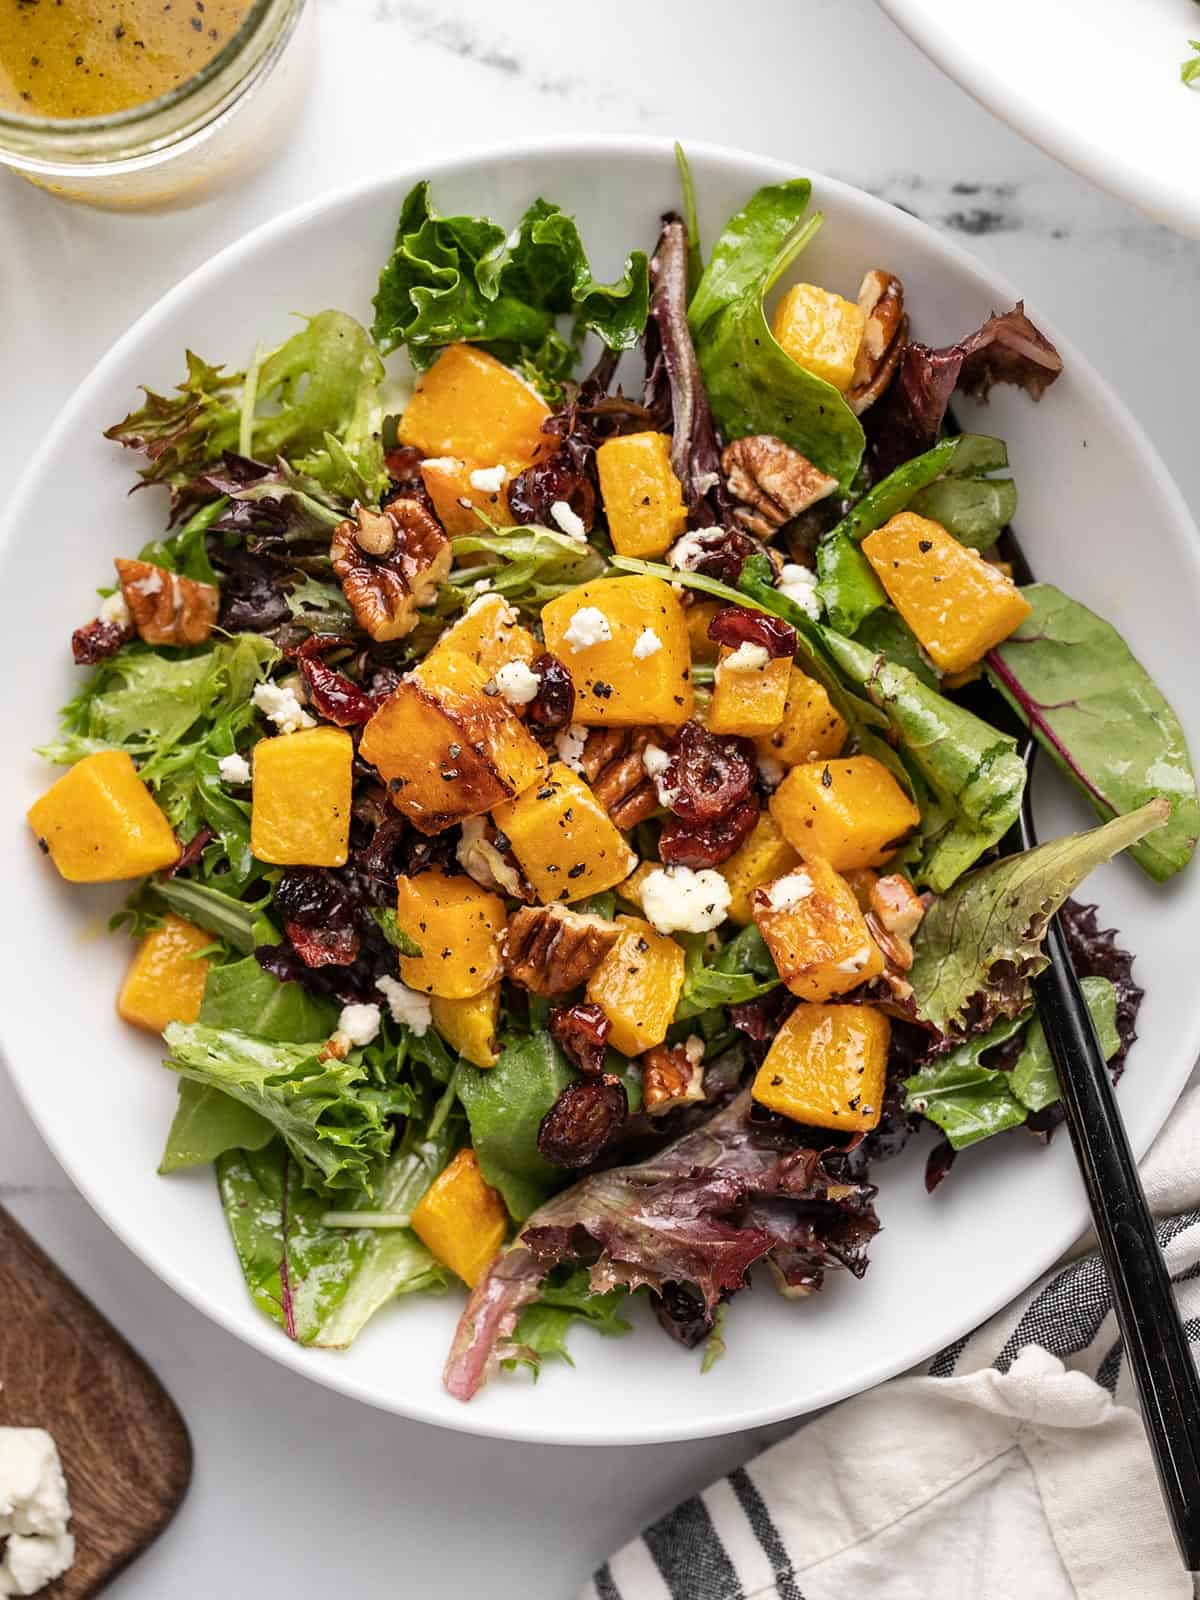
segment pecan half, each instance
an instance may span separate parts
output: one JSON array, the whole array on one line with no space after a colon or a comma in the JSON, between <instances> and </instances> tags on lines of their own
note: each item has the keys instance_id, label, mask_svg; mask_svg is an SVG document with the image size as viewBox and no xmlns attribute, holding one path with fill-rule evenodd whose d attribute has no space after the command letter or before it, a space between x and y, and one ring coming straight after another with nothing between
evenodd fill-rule
<instances>
[{"instance_id":1,"label":"pecan half","mask_svg":"<svg viewBox=\"0 0 1200 1600\"><path fill-rule=\"evenodd\" d=\"M215 586L185 577L141 560L116 559L115 564L123 595L137 633L145 642L155 645L199 645L208 639L217 620L221 593Z\"/></svg>"},{"instance_id":2,"label":"pecan half","mask_svg":"<svg viewBox=\"0 0 1200 1600\"><path fill-rule=\"evenodd\" d=\"M482 887L530 903L536 900L536 894L521 870L506 837L502 835L488 816L482 815L464 820L455 853L458 863L471 878Z\"/></svg>"},{"instance_id":3,"label":"pecan half","mask_svg":"<svg viewBox=\"0 0 1200 1600\"><path fill-rule=\"evenodd\" d=\"M911 969L913 960L912 939L925 913L925 903L903 876L891 874L875 880L869 891L869 908L865 915L867 925L890 966L906 973Z\"/></svg>"},{"instance_id":4,"label":"pecan half","mask_svg":"<svg viewBox=\"0 0 1200 1600\"><path fill-rule=\"evenodd\" d=\"M836 491L838 481L824 473L799 452L773 435L756 435L738 439L726 447L721 460L729 488L738 503L733 514L741 526L763 540L770 539L781 526Z\"/></svg>"},{"instance_id":5,"label":"pecan half","mask_svg":"<svg viewBox=\"0 0 1200 1600\"><path fill-rule=\"evenodd\" d=\"M585 982L620 936L620 930L611 922L594 914L574 912L563 906L521 907L509 920L503 952L506 975L532 992L542 995L555 995L569 991Z\"/></svg>"},{"instance_id":6,"label":"pecan half","mask_svg":"<svg viewBox=\"0 0 1200 1600\"><path fill-rule=\"evenodd\" d=\"M908 320L904 312L903 286L898 278L882 269L871 269L865 276L860 287L858 303L866 318L864 333L850 387L846 395L847 402L856 415L860 415L879 399L892 380L907 342Z\"/></svg>"},{"instance_id":7,"label":"pecan half","mask_svg":"<svg viewBox=\"0 0 1200 1600\"><path fill-rule=\"evenodd\" d=\"M417 625L419 607L431 604L440 583L449 573L452 558L450 544L434 516L414 497L401 496L391 501L383 510L359 506L355 522L347 519L334 528L331 545L332 566L361 627L376 640L387 641L404 637Z\"/></svg>"},{"instance_id":8,"label":"pecan half","mask_svg":"<svg viewBox=\"0 0 1200 1600\"><path fill-rule=\"evenodd\" d=\"M704 1099L704 1046L698 1036L692 1035L686 1041L670 1048L659 1046L644 1053L641 1058L644 1109L650 1117L660 1116L682 1105L695 1103Z\"/></svg>"},{"instance_id":9,"label":"pecan half","mask_svg":"<svg viewBox=\"0 0 1200 1600\"><path fill-rule=\"evenodd\" d=\"M644 751L654 741L655 731L649 728L619 729L596 728L589 731L580 759L583 770L596 796L617 828L631 829L659 808L657 789L643 766Z\"/></svg>"}]
</instances>

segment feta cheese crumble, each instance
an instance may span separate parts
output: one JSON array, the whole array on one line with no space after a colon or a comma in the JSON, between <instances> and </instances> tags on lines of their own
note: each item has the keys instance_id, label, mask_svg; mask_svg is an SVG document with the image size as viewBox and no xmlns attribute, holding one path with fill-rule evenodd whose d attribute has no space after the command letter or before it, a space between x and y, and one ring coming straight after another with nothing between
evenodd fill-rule
<instances>
[{"instance_id":1,"label":"feta cheese crumble","mask_svg":"<svg viewBox=\"0 0 1200 1600\"><path fill-rule=\"evenodd\" d=\"M515 624L518 619L518 615L514 607L491 589L491 580L483 580L473 586L473 592L478 591L464 613L464 619L473 616L485 608L498 607L498 619L502 625ZM446 629L442 635L443 639L452 629Z\"/></svg>"},{"instance_id":2,"label":"feta cheese crumble","mask_svg":"<svg viewBox=\"0 0 1200 1600\"><path fill-rule=\"evenodd\" d=\"M678 570L694 570L706 553L701 534L695 531L684 534L671 548L667 557L669 565Z\"/></svg>"},{"instance_id":3,"label":"feta cheese crumble","mask_svg":"<svg viewBox=\"0 0 1200 1600\"><path fill-rule=\"evenodd\" d=\"M552 503L550 510L551 519L562 532L577 540L586 541L587 535L586 528L581 518L577 515L568 502L560 500Z\"/></svg>"},{"instance_id":4,"label":"feta cheese crumble","mask_svg":"<svg viewBox=\"0 0 1200 1600\"><path fill-rule=\"evenodd\" d=\"M565 643L569 645L573 653L579 653L597 644L611 640L612 632L608 617L595 606L585 606L575 612L563 636Z\"/></svg>"},{"instance_id":5,"label":"feta cheese crumble","mask_svg":"<svg viewBox=\"0 0 1200 1600\"><path fill-rule=\"evenodd\" d=\"M662 641L652 628L647 627L639 635L632 648L632 654L635 660L643 660L653 655L662 648Z\"/></svg>"},{"instance_id":6,"label":"feta cheese crumble","mask_svg":"<svg viewBox=\"0 0 1200 1600\"><path fill-rule=\"evenodd\" d=\"M572 724L554 736L556 753L566 766L577 773L583 774L582 753L587 740L589 730L585 725Z\"/></svg>"},{"instance_id":7,"label":"feta cheese crumble","mask_svg":"<svg viewBox=\"0 0 1200 1600\"><path fill-rule=\"evenodd\" d=\"M381 1011L379 1005L372 1003L357 1003L344 1006L338 1018L337 1034L343 1037L351 1047L363 1047L372 1043L379 1033L381 1025Z\"/></svg>"},{"instance_id":8,"label":"feta cheese crumble","mask_svg":"<svg viewBox=\"0 0 1200 1600\"><path fill-rule=\"evenodd\" d=\"M393 1020L406 1025L418 1036L423 1036L432 1024L432 1012L429 998L396 979L386 976L376 979L375 986L384 997Z\"/></svg>"},{"instance_id":9,"label":"feta cheese crumble","mask_svg":"<svg viewBox=\"0 0 1200 1600\"><path fill-rule=\"evenodd\" d=\"M703 1039L695 1034L690 1034L684 1042L685 1056L690 1066L696 1066L703 1060L706 1046Z\"/></svg>"},{"instance_id":10,"label":"feta cheese crumble","mask_svg":"<svg viewBox=\"0 0 1200 1600\"><path fill-rule=\"evenodd\" d=\"M103 623L111 624L124 628L132 626L132 618L122 590L118 589L102 601L98 614L98 620Z\"/></svg>"},{"instance_id":11,"label":"feta cheese crumble","mask_svg":"<svg viewBox=\"0 0 1200 1600\"><path fill-rule=\"evenodd\" d=\"M821 603L817 594L818 576L813 570L798 564L785 564L781 570L776 587L779 593L802 608L813 621L819 620L821 613Z\"/></svg>"},{"instance_id":12,"label":"feta cheese crumble","mask_svg":"<svg viewBox=\"0 0 1200 1600\"><path fill-rule=\"evenodd\" d=\"M678 792L663 782L664 775L672 759L664 749L650 743L643 751L642 760L643 768L649 778L655 783L659 804L670 809Z\"/></svg>"},{"instance_id":13,"label":"feta cheese crumble","mask_svg":"<svg viewBox=\"0 0 1200 1600\"><path fill-rule=\"evenodd\" d=\"M835 964L835 971L852 974L863 971L870 961L872 951L870 946L863 946L857 952Z\"/></svg>"},{"instance_id":14,"label":"feta cheese crumble","mask_svg":"<svg viewBox=\"0 0 1200 1600\"><path fill-rule=\"evenodd\" d=\"M541 675L531 670L525 662L514 660L502 665L494 675L493 682L507 703L514 706L528 705L536 696L542 683Z\"/></svg>"},{"instance_id":15,"label":"feta cheese crumble","mask_svg":"<svg viewBox=\"0 0 1200 1600\"><path fill-rule=\"evenodd\" d=\"M642 884L642 906L648 920L660 933L687 932L707 932L719 926L725 919L732 896L729 884L719 872L710 868L695 870L685 867L660 867L650 872Z\"/></svg>"},{"instance_id":16,"label":"feta cheese crumble","mask_svg":"<svg viewBox=\"0 0 1200 1600\"><path fill-rule=\"evenodd\" d=\"M508 476L507 470L502 463L489 467L472 470L469 475L469 483L476 490L487 493L496 493L501 490Z\"/></svg>"},{"instance_id":17,"label":"feta cheese crumble","mask_svg":"<svg viewBox=\"0 0 1200 1600\"><path fill-rule=\"evenodd\" d=\"M808 874L802 870L798 870L772 882L765 890L770 909L777 912L788 910L812 895L814 886Z\"/></svg>"},{"instance_id":18,"label":"feta cheese crumble","mask_svg":"<svg viewBox=\"0 0 1200 1600\"><path fill-rule=\"evenodd\" d=\"M68 1570L74 1559L74 1538L66 1530L71 1515L67 1489L55 1440L42 1428L0 1428L0 1542L7 1538L0 1551L0 1596L31 1596Z\"/></svg>"},{"instance_id":19,"label":"feta cheese crumble","mask_svg":"<svg viewBox=\"0 0 1200 1600\"><path fill-rule=\"evenodd\" d=\"M252 774L250 765L244 756L236 753L220 758L218 764L219 774L222 782L233 785L245 785L251 781Z\"/></svg>"},{"instance_id":20,"label":"feta cheese crumble","mask_svg":"<svg viewBox=\"0 0 1200 1600\"><path fill-rule=\"evenodd\" d=\"M718 673L746 673L760 671L765 668L771 658L769 651L763 646L749 641L745 641L720 662Z\"/></svg>"},{"instance_id":21,"label":"feta cheese crumble","mask_svg":"<svg viewBox=\"0 0 1200 1600\"><path fill-rule=\"evenodd\" d=\"M252 702L276 727L280 733L289 734L304 728L315 726L315 719L304 710L294 686L270 683L256 685L252 695Z\"/></svg>"}]
</instances>

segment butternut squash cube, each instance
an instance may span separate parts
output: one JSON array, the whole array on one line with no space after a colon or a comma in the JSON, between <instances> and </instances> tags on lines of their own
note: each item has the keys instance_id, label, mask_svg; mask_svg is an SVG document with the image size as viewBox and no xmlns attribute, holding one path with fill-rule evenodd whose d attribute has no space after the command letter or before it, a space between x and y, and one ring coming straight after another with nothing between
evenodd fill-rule
<instances>
[{"instance_id":1,"label":"butternut squash cube","mask_svg":"<svg viewBox=\"0 0 1200 1600\"><path fill-rule=\"evenodd\" d=\"M790 673L782 719L774 729L755 741L760 756L770 757L790 767L799 763L820 760L840 755L849 733L846 723L832 705L824 686L793 665Z\"/></svg>"},{"instance_id":2,"label":"butternut squash cube","mask_svg":"<svg viewBox=\"0 0 1200 1600\"><path fill-rule=\"evenodd\" d=\"M632 1057L665 1041L685 980L685 952L675 940L658 932L642 919L621 915L615 919L623 933L589 979L586 992L589 1001L599 1005L611 1023L609 1042L620 1053Z\"/></svg>"},{"instance_id":3,"label":"butternut squash cube","mask_svg":"<svg viewBox=\"0 0 1200 1600\"><path fill-rule=\"evenodd\" d=\"M419 380L398 425L399 442L419 448L425 456L459 458L488 465L501 463L513 477L531 463L543 439L541 428L551 411L530 386L490 355L472 345L461 343L447 346Z\"/></svg>"},{"instance_id":4,"label":"butternut squash cube","mask_svg":"<svg viewBox=\"0 0 1200 1600\"><path fill-rule=\"evenodd\" d=\"M426 489L445 532L452 537L477 533L487 526L475 512L476 506L492 524L503 527L514 526L515 520L509 506L508 477L499 489L480 489L471 482L471 474L480 468L504 463L482 463L451 456L425 458L418 467Z\"/></svg>"},{"instance_id":5,"label":"butternut squash cube","mask_svg":"<svg viewBox=\"0 0 1200 1600\"><path fill-rule=\"evenodd\" d=\"M800 863L798 855L784 838L776 822L767 811L762 811L750 834L737 851L717 868L729 885L732 896L727 915L741 926L747 926L753 919L753 893L759 886L783 876Z\"/></svg>"},{"instance_id":6,"label":"butternut squash cube","mask_svg":"<svg viewBox=\"0 0 1200 1600\"><path fill-rule=\"evenodd\" d=\"M815 285L801 283L788 290L778 304L771 326L775 339L797 364L843 393L850 387L865 327L865 315L858 305Z\"/></svg>"},{"instance_id":7,"label":"butternut squash cube","mask_svg":"<svg viewBox=\"0 0 1200 1600\"><path fill-rule=\"evenodd\" d=\"M626 879L616 885L615 891L618 898L634 906L639 910L643 909L642 887L647 877L653 872L661 869L661 863L654 861L642 861Z\"/></svg>"},{"instance_id":8,"label":"butternut squash cube","mask_svg":"<svg viewBox=\"0 0 1200 1600\"><path fill-rule=\"evenodd\" d=\"M1009 636L1030 613L1031 607L1008 575L954 538L940 524L911 512L901 512L862 541L862 548L892 602L937 667L947 673L960 674Z\"/></svg>"},{"instance_id":9,"label":"butternut squash cube","mask_svg":"<svg viewBox=\"0 0 1200 1600\"><path fill-rule=\"evenodd\" d=\"M456 999L434 996L431 1001L433 1026L451 1049L477 1067L484 1069L494 1066L498 1058L496 1040L501 984L497 981L475 995Z\"/></svg>"},{"instance_id":10,"label":"butternut squash cube","mask_svg":"<svg viewBox=\"0 0 1200 1600\"><path fill-rule=\"evenodd\" d=\"M251 848L258 860L278 865L343 866L348 858L354 742L347 731L324 725L258 741L254 749L251 827Z\"/></svg>"},{"instance_id":11,"label":"butternut squash cube","mask_svg":"<svg viewBox=\"0 0 1200 1600\"><path fill-rule=\"evenodd\" d=\"M532 634L520 624L518 611L499 594L484 594L443 634L426 657L426 663L441 651L454 651L466 656L482 669L489 679L505 663L515 660L528 663L541 649Z\"/></svg>"},{"instance_id":12,"label":"butternut squash cube","mask_svg":"<svg viewBox=\"0 0 1200 1600\"><path fill-rule=\"evenodd\" d=\"M694 702L687 626L682 605L669 584L655 577L631 576L586 583L548 602L541 611L546 647L561 659L571 672L576 690L575 722L589 726L634 726L654 724L675 728L691 716Z\"/></svg>"},{"instance_id":13,"label":"butternut squash cube","mask_svg":"<svg viewBox=\"0 0 1200 1600\"><path fill-rule=\"evenodd\" d=\"M638 859L584 779L562 763L555 762L541 782L525 790L517 799L496 807L491 814L498 830L508 838L519 864L543 903L575 901L612 887L629 877Z\"/></svg>"},{"instance_id":14,"label":"butternut squash cube","mask_svg":"<svg viewBox=\"0 0 1200 1600\"><path fill-rule=\"evenodd\" d=\"M716 670L712 694L705 718L707 728L712 734L758 737L768 734L778 726L784 714L792 664L790 657L770 658L763 665L742 670L728 664L739 652L722 646Z\"/></svg>"},{"instance_id":15,"label":"butternut squash cube","mask_svg":"<svg viewBox=\"0 0 1200 1600\"><path fill-rule=\"evenodd\" d=\"M393 804L423 833L434 834L518 794L537 781L547 768L547 757L502 696L483 693L490 674L457 650L437 649L403 681L367 723L359 747L361 756L375 766L387 782Z\"/></svg>"},{"instance_id":16,"label":"butternut squash cube","mask_svg":"<svg viewBox=\"0 0 1200 1600\"><path fill-rule=\"evenodd\" d=\"M752 1091L753 1098L766 1108L807 1125L852 1133L874 1129L880 1120L890 1039L890 1024L886 1014L871 1006L801 1004L794 1009L774 1040L756 1076Z\"/></svg>"},{"instance_id":17,"label":"butternut squash cube","mask_svg":"<svg viewBox=\"0 0 1200 1600\"><path fill-rule=\"evenodd\" d=\"M168 820L141 779L128 752L102 751L83 758L58 779L28 810L27 819L61 876L72 883L105 882L136 878L176 863L181 848Z\"/></svg>"},{"instance_id":18,"label":"butternut squash cube","mask_svg":"<svg viewBox=\"0 0 1200 1600\"><path fill-rule=\"evenodd\" d=\"M499 982L502 970L501 941L507 918L503 898L484 889L466 875L449 876L433 868L411 877L398 877L397 926L421 948L421 956L399 956L400 977L412 989L447 1000L467 1000Z\"/></svg>"},{"instance_id":19,"label":"butternut squash cube","mask_svg":"<svg viewBox=\"0 0 1200 1600\"><path fill-rule=\"evenodd\" d=\"M715 600L695 600L684 610L691 650L691 658L695 665L712 665L717 662L721 646L708 635L709 624L722 604Z\"/></svg>"},{"instance_id":20,"label":"butternut squash cube","mask_svg":"<svg viewBox=\"0 0 1200 1600\"><path fill-rule=\"evenodd\" d=\"M883 864L920 820L920 812L887 769L872 757L860 756L838 761L803 763L792 768L770 799L770 810L786 838L806 861L818 855L840 871Z\"/></svg>"},{"instance_id":21,"label":"butternut squash cube","mask_svg":"<svg viewBox=\"0 0 1200 1600\"><path fill-rule=\"evenodd\" d=\"M784 984L803 999L818 1002L840 995L879 975L884 969L883 957L874 942L851 888L826 861L813 857L772 883L759 887L752 896L753 918L770 950Z\"/></svg>"},{"instance_id":22,"label":"butternut squash cube","mask_svg":"<svg viewBox=\"0 0 1200 1600\"><path fill-rule=\"evenodd\" d=\"M464 1147L434 1181L412 1212L411 1227L432 1254L473 1288L502 1245L508 1229L508 1215L500 1195L483 1181L474 1150Z\"/></svg>"},{"instance_id":23,"label":"butternut squash cube","mask_svg":"<svg viewBox=\"0 0 1200 1600\"><path fill-rule=\"evenodd\" d=\"M639 558L657 557L665 553L686 528L687 515L681 485L672 468L670 458L671 440L666 434L651 431L609 438L597 451L596 460L604 506L613 547L619 554Z\"/></svg>"},{"instance_id":24,"label":"butternut squash cube","mask_svg":"<svg viewBox=\"0 0 1200 1600\"><path fill-rule=\"evenodd\" d=\"M154 1033L161 1033L169 1022L192 1023L197 1019L203 999L209 963L199 952L213 946L214 935L169 912L160 927L149 932L139 945L118 996L117 1009L123 1020Z\"/></svg>"}]
</instances>

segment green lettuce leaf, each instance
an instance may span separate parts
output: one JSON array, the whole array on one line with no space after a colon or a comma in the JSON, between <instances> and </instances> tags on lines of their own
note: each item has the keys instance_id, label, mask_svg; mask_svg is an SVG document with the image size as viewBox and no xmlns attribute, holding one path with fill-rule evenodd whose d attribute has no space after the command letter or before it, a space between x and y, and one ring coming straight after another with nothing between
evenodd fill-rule
<instances>
[{"instance_id":1,"label":"green lettuce leaf","mask_svg":"<svg viewBox=\"0 0 1200 1600\"><path fill-rule=\"evenodd\" d=\"M929 907L914 941L914 961L910 975L919 1016L952 1034L988 1027L1000 1016L1018 1016L1030 1003L1030 979L1047 965L1042 943L1049 920L1078 884L1094 869L1166 822L1170 804L1160 797L1133 813L1090 831L1068 835L992 863L963 878Z\"/></svg>"},{"instance_id":2,"label":"green lettuce leaf","mask_svg":"<svg viewBox=\"0 0 1200 1600\"><path fill-rule=\"evenodd\" d=\"M1061 1091L1041 1020L1035 1013L1026 1034L1021 1052L1011 1071L1011 1086L1014 1094L1029 1111L1036 1112L1061 1099ZM1106 1062L1116 1054L1121 1043L1116 1021L1117 995L1115 986L1105 977L1089 975L1081 978L1081 986Z\"/></svg>"},{"instance_id":3,"label":"green lettuce leaf","mask_svg":"<svg viewBox=\"0 0 1200 1600\"><path fill-rule=\"evenodd\" d=\"M757 927L750 924L711 957L705 951L705 935L686 935L685 981L674 1015L674 1022L683 1021L722 1006L742 1003L760 997L778 986L780 979L773 959Z\"/></svg>"},{"instance_id":4,"label":"green lettuce leaf","mask_svg":"<svg viewBox=\"0 0 1200 1600\"><path fill-rule=\"evenodd\" d=\"M162 1176L198 1165L207 1165L229 1150L260 1150L276 1136L273 1124L248 1106L211 1086L185 1079L180 1082L177 1105L158 1170Z\"/></svg>"},{"instance_id":5,"label":"green lettuce leaf","mask_svg":"<svg viewBox=\"0 0 1200 1600\"><path fill-rule=\"evenodd\" d=\"M573 1366L566 1339L573 1323L581 1323L603 1336L620 1336L631 1331L631 1325L620 1313L629 1301L628 1290L617 1288L601 1293L591 1291L587 1267L557 1268L544 1282L538 1300L522 1312L512 1337L517 1350L502 1364L510 1369L520 1363L530 1367L536 1372L544 1359L560 1359Z\"/></svg>"},{"instance_id":6,"label":"green lettuce leaf","mask_svg":"<svg viewBox=\"0 0 1200 1600\"><path fill-rule=\"evenodd\" d=\"M469 1122L471 1138L484 1180L500 1192L513 1218L520 1223L566 1178L562 1169L547 1162L536 1147L540 1123L561 1092L577 1076L547 1032L528 1035L510 1035L503 1039L497 1065L485 1071L465 1064L459 1068L458 1091Z\"/></svg>"},{"instance_id":7,"label":"green lettuce leaf","mask_svg":"<svg viewBox=\"0 0 1200 1600\"><path fill-rule=\"evenodd\" d=\"M772 434L796 448L848 490L866 448L862 426L836 388L800 367L774 339L764 309L764 298L816 232L822 220L819 213L804 221L811 193L809 180L798 179L761 188L729 222L716 244L689 308L689 324L714 418L726 440L754 434Z\"/></svg>"},{"instance_id":8,"label":"green lettuce leaf","mask_svg":"<svg viewBox=\"0 0 1200 1600\"><path fill-rule=\"evenodd\" d=\"M1158 794L1172 801L1169 822L1131 848L1131 855L1153 879L1163 882L1191 860L1200 830L1200 804L1184 732L1174 711L1117 631L1108 623L1052 585L1036 583L1021 590L1032 607L1031 615L987 658L987 674L1058 765L1079 788L1102 819L1131 813Z\"/></svg>"},{"instance_id":9,"label":"green lettuce leaf","mask_svg":"<svg viewBox=\"0 0 1200 1600\"><path fill-rule=\"evenodd\" d=\"M555 531L537 527L523 527L510 532L481 530L478 534L457 536L451 541L456 567L450 582L459 603L467 603L472 585L486 577L493 590L536 617L546 602L604 574L607 569L605 558L588 543ZM476 559L482 555L494 560L480 565ZM463 560L471 557L473 565L463 566Z\"/></svg>"},{"instance_id":10,"label":"green lettuce leaf","mask_svg":"<svg viewBox=\"0 0 1200 1600\"><path fill-rule=\"evenodd\" d=\"M278 943L279 936L263 918L263 912L273 892L270 888L256 901L239 900L219 889L187 877L177 876L164 881L155 881L146 887L145 896L154 902L161 901L184 918L213 933L234 950L244 954L251 954L258 943Z\"/></svg>"}]
</instances>

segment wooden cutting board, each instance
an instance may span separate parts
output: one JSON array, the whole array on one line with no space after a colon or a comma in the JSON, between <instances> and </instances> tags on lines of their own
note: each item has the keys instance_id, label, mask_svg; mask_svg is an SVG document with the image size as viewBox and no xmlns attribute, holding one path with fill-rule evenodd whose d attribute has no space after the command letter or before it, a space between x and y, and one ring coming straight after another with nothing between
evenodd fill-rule
<instances>
[{"instance_id":1,"label":"wooden cutting board","mask_svg":"<svg viewBox=\"0 0 1200 1600\"><path fill-rule=\"evenodd\" d=\"M192 1463L191 1441L180 1413L147 1365L0 1206L0 1425L45 1427L57 1440L69 1488L77 1556L72 1570L41 1592L47 1600L83 1600L96 1594L153 1541L171 1519L189 1485Z\"/></svg>"}]
</instances>

